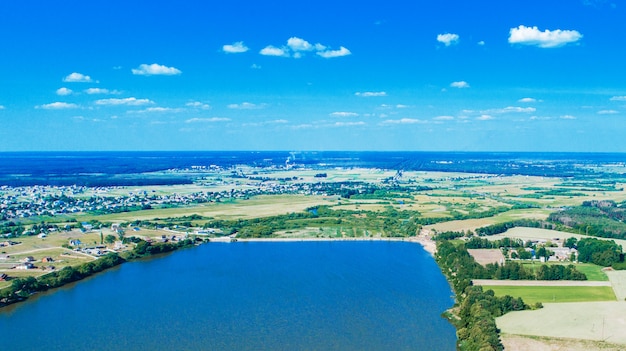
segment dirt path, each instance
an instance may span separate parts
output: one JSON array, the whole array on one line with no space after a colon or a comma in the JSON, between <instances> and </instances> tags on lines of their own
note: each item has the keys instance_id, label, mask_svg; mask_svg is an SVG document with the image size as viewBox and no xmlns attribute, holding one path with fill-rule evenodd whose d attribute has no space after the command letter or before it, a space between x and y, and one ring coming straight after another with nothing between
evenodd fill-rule
<instances>
[{"instance_id":1,"label":"dirt path","mask_svg":"<svg viewBox=\"0 0 626 351\"><path fill-rule=\"evenodd\" d=\"M614 344L599 341L583 340L563 338L532 337L526 336L507 334L502 334L501 339L506 351L526 350L539 351L620 351L624 350L624 345Z\"/></svg>"}]
</instances>

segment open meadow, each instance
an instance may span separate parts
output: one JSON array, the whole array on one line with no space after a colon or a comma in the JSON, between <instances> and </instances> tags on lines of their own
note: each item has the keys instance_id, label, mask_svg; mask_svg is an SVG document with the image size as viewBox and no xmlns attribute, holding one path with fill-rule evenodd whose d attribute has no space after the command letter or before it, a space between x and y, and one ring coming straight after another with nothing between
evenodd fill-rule
<instances>
[{"instance_id":1,"label":"open meadow","mask_svg":"<svg viewBox=\"0 0 626 351\"><path fill-rule=\"evenodd\" d=\"M497 326L506 334L543 336L556 338L579 339L602 341L626 345L626 317L626 302L587 302L565 303L545 303L542 309L511 312L496 319Z\"/></svg>"}]
</instances>

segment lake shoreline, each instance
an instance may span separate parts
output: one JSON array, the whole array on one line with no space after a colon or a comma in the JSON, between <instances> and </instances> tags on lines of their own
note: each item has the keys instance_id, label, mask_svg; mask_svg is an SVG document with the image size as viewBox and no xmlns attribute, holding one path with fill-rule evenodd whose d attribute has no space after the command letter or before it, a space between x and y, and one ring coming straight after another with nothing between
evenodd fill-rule
<instances>
[{"instance_id":1,"label":"lake shoreline","mask_svg":"<svg viewBox=\"0 0 626 351\"><path fill-rule=\"evenodd\" d=\"M311 237L307 238L237 238L233 241L240 242L327 242L364 241L362 242L371 241L379 241L402 242L418 243L433 257L436 251L436 246L435 242L428 238L419 236L421 237L357 237L335 238L315 238ZM210 238L209 242L225 242L222 240L211 240Z\"/></svg>"}]
</instances>

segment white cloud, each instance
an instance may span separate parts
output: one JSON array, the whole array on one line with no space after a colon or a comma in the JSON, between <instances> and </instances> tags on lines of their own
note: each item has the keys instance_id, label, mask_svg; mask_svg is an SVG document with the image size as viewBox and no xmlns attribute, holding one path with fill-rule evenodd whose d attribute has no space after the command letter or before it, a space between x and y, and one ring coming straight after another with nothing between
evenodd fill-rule
<instances>
[{"instance_id":1,"label":"white cloud","mask_svg":"<svg viewBox=\"0 0 626 351\"><path fill-rule=\"evenodd\" d=\"M495 114L516 113L528 113L535 112L537 108L531 107L521 107L509 106L504 108L498 109L493 109L481 111L481 113L486 114Z\"/></svg>"},{"instance_id":2,"label":"white cloud","mask_svg":"<svg viewBox=\"0 0 626 351\"><path fill-rule=\"evenodd\" d=\"M112 90L100 88L88 88L90 89L86 89L85 92L86 93L90 95L100 94L107 95L116 95L121 94L121 92L116 90Z\"/></svg>"},{"instance_id":3,"label":"white cloud","mask_svg":"<svg viewBox=\"0 0 626 351\"><path fill-rule=\"evenodd\" d=\"M175 113L183 111L183 109L179 108L159 107L150 107L142 110L132 111L128 111L128 113L161 113L166 112Z\"/></svg>"},{"instance_id":4,"label":"white cloud","mask_svg":"<svg viewBox=\"0 0 626 351\"><path fill-rule=\"evenodd\" d=\"M248 51L250 49L245 45L244 45L243 41L239 41L232 44L227 44L225 46L224 44L222 48L225 53L243 53Z\"/></svg>"},{"instance_id":5,"label":"white cloud","mask_svg":"<svg viewBox=\"0 0 626 351\"><path fill-rule=\"evenodd\" d=\"M486 114L483 114L475 119L483 121L487 120L491 120L495 118L494 117L490 115Z\"/></svg>"},{"instance_id":6,"label":"white cloud","mask_svg":"<svg viewBox=\"0 0 626 351\"><path fill-rule=\"evenodd\" d=\"M56 94L60 96L66 96L72 94L73 92L72 90L64 87L63 87L56 90Z\"/></svg>"},{"instance_id":7,"label":"white cloud","mask_svg":"<svg viewBox=\"0 0 626 351\"><path fill-rule=\"evenodd\" d=\"M460 38L458 34L448 33L444 33L446 34L438 34L437 37L437 41L441 42L442 43L446 46L448 46L453 45L458 43Z\"/></svg>"},{"instance_id":8,"label":"white cloud","mask_svg":"<svg viewBox=\"0 0 626 351\"><path fill-rule=\"evenodd\" d=\"M262 55L268 56L289 57L289 53L284 49L275 47L271 45L269 45L261 50L260 53Z\"/></svg>"},{"instance_id":9,"label":"white cloud","mask_svg":"<svg viewBox=\"0 0 626 351\"><path fill-rule=\"evenodd\" d=\"M550 30L540 31L537 26L531 27L520 25L519 27L510 29L510 35L508 39L509 43L513 44L517 44L537 46L541 48L555 48L579 41L584 36L575 30Z\"/></svg>"},{"instance_id":10,"label":"white cloud","mask_svg":"<svg viewBox=\"0 0 626 351\"><path fill-rule=\"evenodd\" d=\"M450 84L450 87L459 88L468 88L471 86L465 81L455 81Z\"/></svg>"},{"instance_id":11,"label":"white cloud","mask_svg":"<svg viewBox=\"0 0 626 351\"><path fill-rule=\"evenodd\" d=\"M217 122L221 122L228 121L232 120L229 118L217 117L214 117L210 118L194 118L188 119L184 122L187 123L200 123Z\"/></svg>"},{"instance_id":12,"label":"white cloud","mask_svg":"<svg viewBox=\"0 0 626 351\"><path fill-rule=\"evenodd\" d=\"M441 121L450 120L454 120L454 117L452 116L436 116L438 117L434 117L433 120Z\"/></svg>"},{"instance_id":13,"label":"white cloud","mask_svg":"<svg viewBox=\"0 0 626 351\"><path fill-rule=\"evenodd\" d=\"M366 124L366 123L362 121L359 121L355 122L337 122L333 124L333 125L337 127L354 126L361 126Z\"/></svg>"},{"instance_id":14,"label":"white cloud","mask_svg":"<svg viewBox=\"0 0 626 351\"><path fill-rule=\"evenodd\" d=\"M379 91L381 92L356 92L355 94L356 96L365 97L380 97L387 96L387 93L383 91Z\"/></svg>"},{"instance_id":15,"label":"white cloud","mask_svg":"<svg viewBox=\"0 0 626 351\"><path fill-rule=\"evenodd\" d=\"M4 110L5 108L5 106L1 105L0 106L0 110Z\"/></svg>"},{"instance_id":16,"label":"white cloud","mask_svg":"<svg viewBox=\"0 0 626 351\"><path fill-rule=\"evenodd\" d=\"M303 39L295 37L292 37L287 40L287 46L292 50L295 52L300 51L311 51L315 49L316 48L307 41ZM316 45L320 45L322 44L318 44Z\"/></svg>"},{"instance_id":17,"label":"white cloud","mask_svg":"<svg viewBox=\"0 0 626 351\"><path fill-rule=\"evenodd\" d=\"M259 52L261 55L270 56L286 57L299 58L303 57L305 52L311 52L315 50L316 54L324 58L332 58L344 56L351 54L350 50L342 46L337 50L330 50L326 46L319 43L313 44L301 38L295 37L290 37L287 41L286 46L278 47L272 45L268 45Z\"/></svg>"},{"instance_id":18,"label":"white cloud","mask_svg":"<svg viewBox=\"0 0 626 351\"><path fill-rule=\"evenodd\" d=\"M339 57L346 56L351 54L350 50L342 46L337 50L332 50L320 51L316 54L324 58L334 58Z\"/></svg>"},{"instance_id":19,"label":"white cloud","mask_svg":"<svg viewBox=\"0 0 626 351\"><path fill-rule=\"evenodd\" d=\"M267 105L265 104L257 104L246 102L244 102L240 104L230 104L226 106L230 109L260 109L265 107Z\"/></svg>"},{"instance_id":20,"label":"white cloud","mask_svg":"<svg viewBox=\"0 0 626 351\"><path fill-rule=\"evenodd\" d=\"M383 124L421 124L426 123L428 122L419 119L407 118L401 118L403 119L393 120L386 120L381 123Z\"/></svg>"},{"instance_id":21,"label":"white cloud","mask_svg":"<svg viewBox=\"0 0 626 351\"><path fill-rule=\"evenodd\" d=\"M59 102L54 102L52 103L36 106L36 108L38 108L52 110L73 109L79 108L77 107L79 106L73 103Z\"/></svg>"},{"instance_id":22,"label":"white cloud","mask_svg":"<svg viewBox=\"0 0 626 351\"><path fill-rule=\"evenodd\" d=\"M405 108L409 108L411 106L401 104L397 104L396 107L396 108L401 109Z\"/></svg>"},{"instance_id":23,"label":"white cloud","mask_svg":"<svg viewBox=\"0 0 626 351\"><path fill-rule=\"evenodd\" d=\"M479 41L477 44L477 45L482 46L486 45L485 44L485 41Z\"/></svg>"},{"instance_id":24,"label":"white cloud","mask_svg":"<svg viewBox=\"0 0 626 351\"><path fill-rule=\"evenodd\" d=\"M134 75L143 75L147 76L154 75L178 75L182 73L180 70L174 67L169 67L154 63L149 65L147 64L141 64L137 69L130 69Z\"/></svg>"},{"instance_id":25,"label":"white cloud","mask_svg":"<svg viewBox=\"0 0 626 351\"><path fill-rule=\"evenodd\" d=\"M204 110L208 110L212 107L208 104L196 101L191 101L187 103L186 102L185 106L195 108Z\"/></svg>"},{"instance_id":26,"label":"white cloud","mask_svg":"<svg viewBox=\"0 0 626 351\"><path fill-rule=\"evenodd\" d=\"M93 82L92 78L89 76L81 74L82 73L73 72L67 76L62 80L65 82Z\"/></svg>"},{"instance_id":27,"label":"white cloud","mask_svg":"<svg viewBox=\"0 0 626 351\"><path fill-rule=\"evenodd\" d=\"M619 114L619 111L615 110L600 110L602 111L598 111L597 113L603 115L615 114Z\"/></svg>"},{"instance_id":28,"label":"white cloud","mask_svg":"<svg viewBox=\"0 0 626 351\"><path fill-rule=\"evenodd\" d=\"M626 96L614 96L610 98L610 101L626 101Z\"/></svg>"},{"instance_id":29,"label":"white cloud","mask_svg":"<svg viewBox=\"0 0 626 351\"><path fill-rule=\"evenodd\" d=\"M518 100L518 102L523 103L532 103L537 101L536 99L527 97L526 98L522 98Z\"/></svg>"},{"instance_id":30,"label":"white cloud","mask_svg":"<svg viewBox=\"0 0 626 351\"><path fill-rule=\"evenodd\" d=\"M576 117L571 115L564 115L559 118L564 119L572 120L577 118Z\"/></svg>"},{"instance_id":31,"label":"white cloud","mask_svg":"<svg viewBox=\"0 0 626 351\"><path fill-rule=\"evenodd\" d=\"M153 104L154 102L148 99L138 99L134 97L127 98L119 98L101 99L94 102L98 105L112 105L117 106L121 105L134 106L138 106L142 105Z\"/></svg>"},{"instance_id":32,"label":"white cloud","mask_svg":"<svg viewBox=\"0 0 626 351\"><path fill-rule=\"evenodd\" d=\"M252 69L260 69L263 68L259 65L257 64L253 64L249 67Z\"/></svg>"},{"instance_id":33,"label":"white cloud","mask_svg":"<svg viewBox=\"0 0 626 351\"><path fill-rule=\"evenodd\" d=\"M329 114L331 115L329 116L336 117L355 117L360 116L356 113L352 112L334 112Z\"/></svg>"}]
</instances>

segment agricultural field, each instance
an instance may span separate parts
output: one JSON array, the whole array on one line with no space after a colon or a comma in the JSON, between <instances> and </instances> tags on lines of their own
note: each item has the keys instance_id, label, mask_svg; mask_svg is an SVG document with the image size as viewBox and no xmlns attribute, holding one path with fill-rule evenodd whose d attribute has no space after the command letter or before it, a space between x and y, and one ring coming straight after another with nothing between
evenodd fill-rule
<instances>
[{"instance_id":1,"label":"agricultural field","mask_svg":"<svg viewBox=\"0 0 626 351\"><path fill-rule=\"evenodd\" d=\"M626 344L626 318L626 302L577 302L575 303L544 303L543 309L512 312L506 314L496 319L497 326L501 329L503 334L530 335L557 338L592 340L621 344Z\"/></svg>"},{"instance_id":2,"label":"agricultural field","mask_svg":"<svg viewBox=\"0 0 626 351\"><path fill-rule=\"evenodd\" d=\"M88 221L96 219L102 222L128 222L136 220L152 220L156 218L171 218L187 216L195 214L205 217L209 217L222 219L233 218L255 218L279 215L288 213L304 211L307 208L325 204L335 204L336 199L320 196L288 195L264 195L246 199L238 199L228 200L218 203L198 204L185 207L168 208L144 210L103 215L83 215L77 217L79 221Z\"/></svg>"},{"instance_id":3,"label":"agricultural field","mask_svg":"<svg viewBox=\"0 0 626 351\"><path fill-rule=\"evenodd\" d=\"M577 302L602 301L616 301L616 296L611 286L548 286L549 282L541 282L539 286L489 285L483 285L483 289L488 290L493 290L497 296L503 296L507 295L521 297L527 303L531 305L538 303L554 303ZM508 282L506 284L514 284Z\"/></svg>"}]
</instances>

